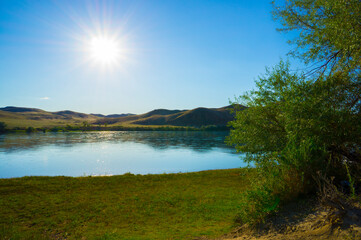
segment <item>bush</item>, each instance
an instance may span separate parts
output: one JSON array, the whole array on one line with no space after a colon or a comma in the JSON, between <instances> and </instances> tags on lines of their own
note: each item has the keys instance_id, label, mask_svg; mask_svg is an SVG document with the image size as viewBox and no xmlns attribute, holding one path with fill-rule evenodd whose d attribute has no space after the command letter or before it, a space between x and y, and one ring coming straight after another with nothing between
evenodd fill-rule
<instances>
[{"instance_id":1,"label":"bush","mask_svg":"<svg viewBox=\"0 0 361 240\"><path fill-rule=\"evenodd\" d=\"M361 122L358 108L349 108L349 99L352 82L347 74L335 74L326 78L310 79L305 79L302 74L290 73L289 64L282 62L257 81L257 89L250 92L240 97L236 103L240 103L250 107L243 110L236 110L236 119L230 123L232 130L226 142L235 146L237 150L246 154L245 161L253 164L260 170L259 178L265 180L257 180L252 189L245 197L245 209L241 215L244 222L252 222L259 221L273 209L273 203L277 198L283 202L314 190L314 177L318 171L329 177L336 176L336 180L349 180L345 165L353 163L354 175L361 166L360 148L361 144Z\"/></svg>"},{"instance_id":2,"label":"bush","mask_svg":"<svg viewBox=\"0 0 361 240\"><path fill-rule=\"evenodd\" d=\"M349 91L347 75L337 75L317 81L307 80L301 75L290 73L288 64L282 62L271 71L268 71L266 76L261 78L256 82L258 89L240 97L249 108L236 112L236 119L230 123L233 128L227 142L236 146L237 150L246 153L248 162L255 162L260 165L267 163L277 163L280 167L285 166L295 169L306 176L312 175L317 171L337 171L344 166L343 163L345 159L361 164L360 154L361 138L361 123L358 109L349 108L347 103Z\"/></svg>"},{"instance_id":3,"label":"bush","mask_svg":"<svg viewBox=\"0 0 361 240\"><path fill-rule=\"evenodd\" d=\"M51 130L49 131L54 132L64 131L66 130L62 127L53 127L49 129Z\"/></svg>"},{"instance_id":4,"label":"bush","mask_svg":"<svg viewBox=\"0 0 361 240\"><path fill-rule=\"evenodd\" d=\"M361 179L361 73L359 41L361 34L359 23L361 5L360 1L289 0L275 6L273 14L283 27L281 31L297 31L298 35L290 41L297 47L290 54L299 57L306 65L310 63L312 69L305 73L297 73L289 70L289 64L282 62L256 81L257 89L242 96L234 102L236 118L230 125L233 129L227 141L239 151L246 154L246 162L253 163L261 173L253 188L245 197L245 206L240 215L242 222L254 222L262 220L270 212L277 197L282 201L296 197L300 194L314 190L320 175L325 179L333 179L337 182L348 181L355 196L354 179ZM248 107L243 110L237 109L238 102Z\"/></svg>"},{"instance_id":5,"label":"bush","mask_svg":"<svg viewBox=\"0 0 361 240\"><path fill-rule=\"evenodd\" d=\"M2 133L6 132L6 124L4 122L0 122L0 133Z\"/></svg>"},{"instance_id":6,"label":"bush","mask_svg":"<svg viewBox=\"0 0 361 240\"><path fill-rule=\"evenodd\" d=\"M255 224L264 220L267 215L276 210L280 201L279 196L275 195L272 190L266 185L261 184L258 182L257 184L253 184L251 189L246 191L243 196L240 206L240 211L237 218L237 222L243 223L247 223L251 225Z\"/></svg>"},{"instance_id":7,"label":"bush","mask_svg":"<svg viewBox=\"0 0 361 240\"><path fill-rule=\"evenodd\" d=\"M36 129L33 127L29 127L26 129L26 133L31 133L36 132Z\"/></svg>"},{"instance_id":8,"label":"bush","mask_svg":"<svg viewBox=\"0 0 361 240\"><path fill-rule=\"evenodd\" d=\"M278 210L280 203L286 203L306 194L308 188L309 182L305 181L303 176L298 174L297 170L284 167L280 167L275 164L270 164L255 168L257 172L251 181L251 187L243 194L243 198L240 205L240 210L236 221L243 224L246 223L252 225L263 222L268 215L273 213Z\"/></svg>"}]
</instances>

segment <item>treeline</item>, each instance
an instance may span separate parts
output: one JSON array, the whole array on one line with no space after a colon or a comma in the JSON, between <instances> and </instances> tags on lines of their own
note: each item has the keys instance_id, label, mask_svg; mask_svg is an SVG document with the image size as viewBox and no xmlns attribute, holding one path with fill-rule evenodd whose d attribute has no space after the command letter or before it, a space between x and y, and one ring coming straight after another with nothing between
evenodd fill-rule
<instances>
[{"instance_id":1,"label":"treeline","mask_svg":"<svg viewBox=\"0 0 361 240\"><path fill-rule=\"evenodd\" d=\"M32 127L23 127L7 128L5 123L0 122L0 133L15 132L25 132L29 133L40 132L62 132L85 131L230 131L229 127L225 126L220 126L212 125L199 127L185 126L159 126L154 127L144 126L145 127L139 126L97 126L86 124L82 126L76 125L57 126L49 128L43 127L38 128Z\"/></svg>"}]
</instances>

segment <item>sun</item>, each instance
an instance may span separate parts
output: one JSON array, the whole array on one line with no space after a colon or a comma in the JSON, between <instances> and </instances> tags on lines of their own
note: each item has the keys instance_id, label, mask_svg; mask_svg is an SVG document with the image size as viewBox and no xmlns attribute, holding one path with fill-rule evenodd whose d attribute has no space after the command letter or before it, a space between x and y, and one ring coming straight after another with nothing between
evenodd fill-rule
<instances>
[{"instance_id":1,"label":"sun","mask_svg":"<svg viewBox=\"0 0 361 240\"><path fill-rule=\"evenodd\" d=\"M105 65L110 65L115 64L119 60L120 54L120 48L119 43L120 42L115 39L105 36L96 36L91 38L89 45L89 49L92 60L98 63Z\"/></svg>"}]
</instances>

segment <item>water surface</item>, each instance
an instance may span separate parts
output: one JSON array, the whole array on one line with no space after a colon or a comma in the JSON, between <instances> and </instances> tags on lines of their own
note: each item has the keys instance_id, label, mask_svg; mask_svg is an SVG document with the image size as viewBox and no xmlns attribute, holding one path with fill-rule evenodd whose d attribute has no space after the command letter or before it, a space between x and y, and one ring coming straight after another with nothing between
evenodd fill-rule
<instances>
[{"instance_id":1,"label":"water surface","mask_svg":"<svg viewBox=\"0 0 361 240\"><path fill-rule=\"evenodd\" d=\"M234 149L225 145L224 140L228 132L181 132L177 131L153 132L142 131L136 132L129 131L125 132L92 132L54 133L12 134L0 135L0 178L31 176L56 176L60 175L67 176L110 175L124 174L129 172L136 174L187 172L215 169L223 169L240 167L245 165L241 160L240 155L235 153Z\"/></svg>"}]
</instances>

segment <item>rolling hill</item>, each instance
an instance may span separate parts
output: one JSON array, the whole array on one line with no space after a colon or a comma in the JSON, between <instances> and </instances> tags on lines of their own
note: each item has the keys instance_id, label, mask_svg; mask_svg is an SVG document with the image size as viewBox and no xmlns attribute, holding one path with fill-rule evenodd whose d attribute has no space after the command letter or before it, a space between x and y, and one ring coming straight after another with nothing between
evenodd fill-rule
<instances>
[{"instance_id":1,"label":"rolling hill","mask_svg":"<svg viewBox=\"0 0 361 240\"><path fill-rule=\"evenodd\" d=\"M86 122L91 125L98 126L104 125L107 126L186 126L197 127L214 125L215 126L226 126L228 122L232 120L233 116L230 112L232 105L220 108L205 108L201 107L190 110L178 110L156 109L146 113L137 115L133 114L113 114L109 115L95 114L88 114L76 112L68 110L53 112L49 112L36 108L10 107L0 108L0 122L5 122L9 128L22 128L31 126L47 128L56 126L59 127L68 125L79 126Z\"/></svg>"},{"instance_id":2,"label":"rolling hill","mask_svg":"<svg viewBox=\"0 0 361 240\"><path fill-rule=\"evenodd\" d=\"M133 121L134 124L147 125L161 125L184 126L193 126L198 127L207 125L226 126L228 122L232 120L233 116L231 115L230 111L223 111L227 108L214 109L204 108L195 108L197 109L190 110L178 111L174 113L168 114L159 114L155 109L154 114L143 114L146 116L137 120Z\"/></svg>"},{"instance_id":3,"label":"rolling hill","mask_svg":"<svg viewBox=\"0 0 361 240\"><path fill-rule=\"evenodd\" d=\"M9 128L15 128L17 127L22 128L31 126L32 127L43 127L47 128L51 127L60 126L73 125L80 124L85 121L90 122L95 121L100 118L87 114L70 111L69 110L56 112L49 112L39 109L34 108L14 107L6 107L4 108L0 108L0 122L5 122Z\"/></svg>"}]
</instances>

